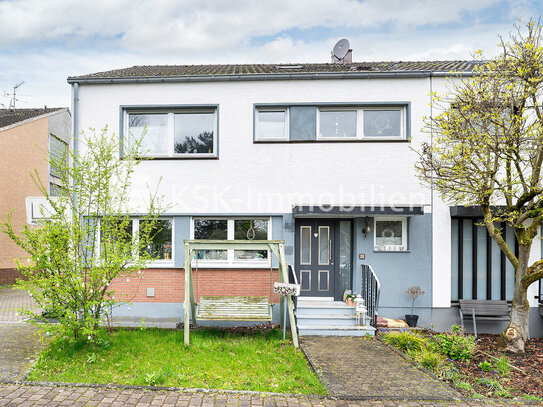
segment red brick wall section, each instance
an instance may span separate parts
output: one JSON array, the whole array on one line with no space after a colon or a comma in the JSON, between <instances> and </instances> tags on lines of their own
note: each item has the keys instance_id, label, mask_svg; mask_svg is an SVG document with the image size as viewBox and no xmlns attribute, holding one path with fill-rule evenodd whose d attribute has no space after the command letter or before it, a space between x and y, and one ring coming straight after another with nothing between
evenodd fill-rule
<instances>
[{"instance_id":1,"label":"red brick wall section","mask_svg":"<svg viewBox=\"0 0 543 407\"><path fill-rule=\"evenodd\" d=\"M11 285L15 283L16 279L22 279L23 275L18 271L14 268L3 268L1 269L0 270L0 286L5 285Z\"/></svg>"},{"instance_id":2,"label":"red brick wall section","mask_svg":"<svg viewBox=\"0 0 543 407\"><path fill-rule=\"evenodd\" d=\"M273 271L272 283L270 283L270 271L265 269L199 269L197 273L193 269L193 284L195 296L204 295L247 296L270 296L270 284L273 288L273 282L278 281L278 270ZM138 302L177 303L184 302L184 269L145 269L137 276L114 281L111 286L115 293L115 299L119 301ZM146 297L147 288L155 288L155 297ZM279 296L273 293L272 299L273 303L279 303Z\"/></svg>"}]
</instances>

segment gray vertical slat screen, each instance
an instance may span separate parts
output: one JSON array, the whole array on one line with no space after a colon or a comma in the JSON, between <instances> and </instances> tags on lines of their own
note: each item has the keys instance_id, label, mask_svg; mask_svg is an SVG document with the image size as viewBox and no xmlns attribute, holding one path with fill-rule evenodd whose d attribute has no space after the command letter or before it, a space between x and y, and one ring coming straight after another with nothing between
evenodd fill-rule
<instances>
[{"instance_id":1,"label":"gray vertical slat screen","mask_svg":"<svg viewBox=\"0 0 543 407\"><path fill-rule=\"evenodd\" d=\"M480 225L481 219L460 218L452 218L451 253L451 285L452 283L451 297L453 301L460 299L497 300L501 299L510 301L512 299L514 279L514 270L495 242L488 234L485 227ZM518 254L518 247L512 228L501 222L500 227L507 242Z\"/></svg>"},{"instance_id":2,"label":"gray vertical slat screen","mask_svg":"<svg viewBox=\"0 0 543 407\"><path fill-rule=\"evenodd\" d=\"M289 109L289 137L291 141L299 141L316 140L316 120L317 108L314 106L291 106Z\"/></svg>"}]
</instances>

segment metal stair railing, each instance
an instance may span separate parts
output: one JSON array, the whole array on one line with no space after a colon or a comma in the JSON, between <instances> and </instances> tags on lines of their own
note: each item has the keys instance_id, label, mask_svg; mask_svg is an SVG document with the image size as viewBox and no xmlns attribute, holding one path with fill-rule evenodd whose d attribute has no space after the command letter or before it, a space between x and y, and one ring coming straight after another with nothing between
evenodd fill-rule
<instances>
[{"instance_id":1,"label":"metal stair railing","mask_svg":"<svg viewBox=\"0 0 543 407\"><path fill-rule=\"evenodd\" d=\"M363 265L362 264L361 282L361 295L363 299L372 325L376 327L380 293L380 282L372 267L369 265Z\"/></svg>"}]
</instances>

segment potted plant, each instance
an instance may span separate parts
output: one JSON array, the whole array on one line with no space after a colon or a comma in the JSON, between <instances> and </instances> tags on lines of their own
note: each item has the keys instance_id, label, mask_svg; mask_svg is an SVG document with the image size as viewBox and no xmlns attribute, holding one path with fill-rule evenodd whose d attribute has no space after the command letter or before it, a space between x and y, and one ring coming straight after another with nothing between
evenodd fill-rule
<instances>
[{"instance_id":1,"label":"potted plant","mask_svg":"<svg viewBox=\"0 0 543 407\"><path fill-rule=\"evenodd\" d=\"M358 296L358 294L354 293L348 293L345 297L345 301L347 305L351 306L355 306L354 301Z\"/></svg>"},{"instance_id":2,"label":"potted plant","mask_svg":"<svg viewBox=\"0 0 543 407\"><path fill-rule=\"evenodd\" d=\"M412 299L411 308L411 312L409 315L405 315L406 321L409 327L416 327L417 325L418 320L419 316L413 314L415 300L420 296L425 294L425 291L419 286L413 286L409 288L408 287L407 293L411 298Z\"/></svg>"}]
</instances>

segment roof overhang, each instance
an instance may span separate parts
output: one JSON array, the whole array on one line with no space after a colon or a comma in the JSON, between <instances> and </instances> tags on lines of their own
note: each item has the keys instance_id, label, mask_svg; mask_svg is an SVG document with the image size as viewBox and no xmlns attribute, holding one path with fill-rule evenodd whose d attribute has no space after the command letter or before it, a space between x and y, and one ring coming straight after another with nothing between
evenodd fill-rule
<instances>
[{"instance_id":1,"label":"roof overhang","mask_svg":"<svg viewBox=\"0 0 543 407\"><path fill-rule=\"evenodd\" d=\"M424 214L424 207L421 205L397 206L387 206L383 205L367 206L354 206L344 205L340 206L324 205L301 205L299 206L294 206L292 212L294 218L312 218L317 217L321 218L325 217L332 218L348 218L372 216L415 216Z\"/></svg>"},{"instance_id":2,"label":"roof overhang","mask_svg":"<svg viewBox=\"0 0 543 407\"><path fill-rule=\"evenodd\" d=\"M138 83L173 83L196 82L205 82L252 81L288 80L349 79L408 78L443 77L462 77L473 76L475 72L467 71L455 72L433 71L381 71L377 72L324 72L282 73L229 74L207 75L154 76L112 77L68 77L67 82L71 84L75 83L84 84L115 84Z\"/></svg>"}]
</instances>

